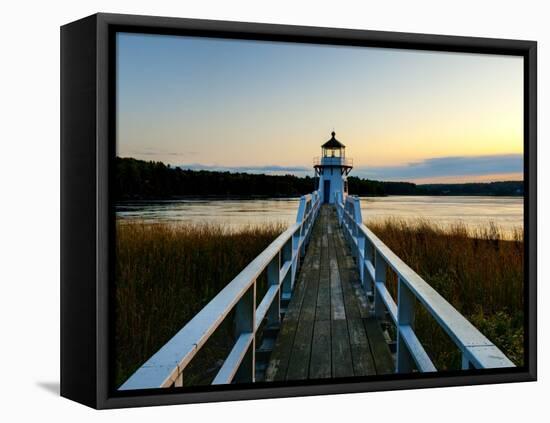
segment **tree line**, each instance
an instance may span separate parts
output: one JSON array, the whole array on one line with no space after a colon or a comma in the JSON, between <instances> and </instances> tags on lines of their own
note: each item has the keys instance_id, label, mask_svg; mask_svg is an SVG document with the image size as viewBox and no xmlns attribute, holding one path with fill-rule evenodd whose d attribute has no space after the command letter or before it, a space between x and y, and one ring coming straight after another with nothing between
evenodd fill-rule
<instances>
[{"instance_id":1,"label":"tree line","mask_svg":"<svg viewBox=\"0 0 550 423\"><path fill-rule=\"evenodd\" d=\"M161 199L188 196L255 196L278 197L298 196L309 193L317 188L317 179L309 176L250 174L242 172L214 171L182 169L159 162L117 157L115 161L115 195L117 200L146 199ZM406 195L523 195L523 181L464 184L440 184L418 185L407 182L386 182L371 180L350 176L348 180L348 190L350 194L365 196Z\"/></svg>"}]
</instances>

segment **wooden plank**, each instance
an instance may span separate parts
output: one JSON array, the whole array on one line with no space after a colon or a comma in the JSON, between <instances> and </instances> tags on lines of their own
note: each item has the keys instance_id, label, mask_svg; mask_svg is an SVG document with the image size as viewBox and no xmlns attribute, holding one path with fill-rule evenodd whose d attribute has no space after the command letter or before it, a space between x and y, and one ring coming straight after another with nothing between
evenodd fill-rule
<instances>
[{"instance_id":1,"label":"wooden plank","mask_svg":"<svg viewBox=\"0 0 550 423\"><path fill-rule=\"evenodd\" d=\"M348 377L353 376L353 371L351 351L348 330L346 320L331 320L331 341L332 363L332 377Z\"/></svg>"},{"instance_id":2,"label":"wooden plank","mask_svg":"<svg viewBox=\"0 0 550 423\"><path fill-rule=\"evenodd\" d=\"M350 276L353 272L353 270L347 269L341 265L342 262L339 257L339 265L341 277L341 282L343 299L344 305L346 312L347 319L357 319L361 318L360 309L359 311L360 304L357 299L354 291L351 285Z\"/></svg>"},{"instance_id":3,"label":"wooden plank","mask_svg":"<svg viewBox=\"0 0 550 423\"><path fill-rule=\"evenodd\" d=\"M331 249L330 253L331 255L329 259L330 273L330 281L331 303L331 320L346 320L346 313L344 303L340 277L337 260L335 252Z\"/></svg>"},{"instance_id":4,"label":"wooden plank","mask_svg":"<svg viewBox=\"0 0 550 423\"><path fill-rule=\"evenodd\" d=\"M342 288L343 290L343 294L344 302L346 310L347 319L360 319L361 317L359 308L360 306L355 295L355 293L349 282L343 282Z\"/></svg>"},{"instance_id":5,"label":"wooden plank","mask_svg":"<svg viewBox=\"0 0 550 423\"><path fill-rule=\"evenodd\" d=\"M331 310L331 305L330 282L328 276L328 268L326 274L321 273L321 278L320 278L318 294L316 310L316 315L315 320L330 320Z\"/></svg>"},{"instance_id":6,"label":"wooden plank","mask_svg":"<svg viewBox=\"0 0 550 423\"><path fill-rule=\"evenodd\" d=\"M292 295L287 311L281 324L281 326L272 355L270 364L266 372L266 377L274 378L274 380L284 380L293 343L296 331L301 308L307 285L307 280L301 276L295 286L293 297Z\"/></svg>"},{"instance_id":7,"label":"wooden plank","mask_svg":"<svg viewBox=\"0 0 550 423\"><path fill-rule=\"evenodd\" d=\"M314 324L311 355L309 371L309 378L315 379L330 378L332 373L331 364L331 324L330 320L317 320Z\"/></svg>"},{"instance_id":8,"label":"wooden plank","mask_svg":"<svg viewBox=\"0 0 550 423\"><path fill-rule=\"evenodd\" d=\"M307 379L310 361L314 323L315 319L319 280L319 271L316 271L312 268L308 268L308 275L307 286L299 316L298 326L287 370L286 380L298 380ZM313 261L320 260L319 254L314 254Z\"/></svg>"},{"instance_id":9,"label":"wooden plank","mask_svg":"<svg viewBox=\"0 0 550 423\"><path fill-rule=\"evenodd\" d=\"M331 302L330 298L331 294L330 287L330 271L328 261L329 256L328 244L320 251L320 269L319 284L315 320L330 320L331 310Z\"/></svg>"},{"instance_id":10,"label":"wooden plank","mask_svg":"<svg viewBox=\"0 0 550 423\"><path fill-rule=\"evenodd\" d=\"M306 270L304 265L303 271L307 271L307 286L302 305L300 312L299 320L314 320L315 318L317 301L319 282L319 270L314 270L311 266ZM319 254L315 254L313 262L314 261L318 262L320 259Z\"/></svg>"},{"instance_id":11,"label":"wooden plank","mask_svg":"<svg viewBox=\"0 0 550 423\"><path fill-rule=\"evenodd\" d=\"M378 322L375 318L366 318L368 319L363 319L363 321L368 338L370 347L375 364L377 374L385 374L394 373L395 365L390 351Z\"/></svg>"},{"instance_id":12,"label":"wooden plank","mask_svg":"<svg viewBox=\"0 0 550 423\"><path fill-rule=\"evenodd\" d=\"M302 380L308 378L308 373L310 360L313 331L314 321L313 319L302 319L298 321L298 326L288 365L287 373L285 380Z\"/></svg>"},{"instance_id":13,"label":"wooden plank","mask_svg":"<svg viewBox=\"0 0 550 423\"><path fill-rule=\"evenodd\" d=\"M299 276L289 303L287 311L284 317L284 321L288 321L293 320L297 321L299 317L302 304L305 294L307 286L308 279L307 274L308 267L304 267L301 271L301 273Z\"/></svg>"},{"instance_id":14,"label":"wooden plank","mask_svg":"<svg viewBox=\"0 0 550 423\"><path fill-rule=\"evenodd\" d=\"M350 344L354 376L376 375L376 369L374 359L369 344L368 338L361 318L347 319L350 340Z\"/></svg>"},{"instance_id":15,"label":"wooden plank","mask_svg":"<svg viewBox=\"0 0 550 423\"><path fill-rule=\"evenodd\" d=\"M281 381L285 379L293 343L298 323L297 321L286 321L282 326L279 332L275 346L270 358L269 364L266 370L265 381Z\"/></svg>"},{"instance_id":16,"label":"wooden plank","mask_svg":"<svg viewBox=\"0 0 550 423\"><path fill-rule=\"evenodd\" d=\"M346 318L346 312L342 288L342 284L338 262L337 251L341 248L335 240L340 232L333 212L328 219L328 224L331 229L331 235L329 238L329 254L331 301L331 342L332 364L332 377L346 377L353 376L353 368L350 342Z\"/></svg>"},{"instance_id":17,"label":"wooden plank","mask_svg":"<svg viewBox=\"0 0 550 423\"><path fill-rule=\"evenodd\" d=\"M352 288L356 298L358 305L361 318L365 318L370 317L371 313L371 309L366 295L362 286L358 283L352 283Z\"/></svg>"},{"instance_id":18,"label":"wooden plank","mask_svg":"<svg viewBox=\"0 0 550 423\"><path fill-rule=\"evenodd\" d=\"M344 299L346 310L348 314L348 318L366 318L370 316L369 304L363 288L360 283L358 271L352 263L352 268L348 268L343 265L341 267L346 276L342 276L342 280L346 282L343 285ZM349 248L345 242L342 232L338 231L335 241L339 246L338 250L339 252L338 257L343 256L341 257L352 256Z\"/></svg>"}]
</instances>

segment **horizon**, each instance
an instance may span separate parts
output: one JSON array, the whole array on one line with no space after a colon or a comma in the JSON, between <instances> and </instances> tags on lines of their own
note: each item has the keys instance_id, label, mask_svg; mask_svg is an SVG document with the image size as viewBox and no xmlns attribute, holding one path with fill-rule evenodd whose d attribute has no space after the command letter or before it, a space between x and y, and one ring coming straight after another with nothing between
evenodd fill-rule
<instances>
[{"instance_id":1,"label":"horizon","mask_svg":"<svg viewBox=\"0 0 550 423\"><path fill-rule=\"evenodd\" d=\"M119 33L117 37L117 152L119 156L163 162L172 166L271 174L313 175L312 161L333 129L356 165L350 175L374 180L418 183L460 183L523 180L523 61L522 57L359 47Z\"/></svg>"},{"instance_id":2,"label":"horizon","mask_svg":"<svg viewBox=\"0 0 550 423\"><path fill-rule=\"evenodd\" d=\"M196 171L217 172L240 173L251 175L274 176L293 176L299 178L304 178L306 177L315 178L315 174L297 175L290 172L278 171L277 173L273 172L262 172L259 170L255 172L246 171L250 169L234 169L218 167L202 166L192 167L173 165L161 161L138 159L134 157L121 157L117 156L118 159L129 159L138 160L146 162L159 163L171 168L178 168L185 171ZM519 182L524 183L523 179L480 181L482 180L467 182L414 182L406 180L381 180L358 176L350 174L349 177L353 177L374 182L395 183L407 183L414 184L418 186L425 185L452 185L475 184L500 183L517 183ZM271 168L276 166L267 166Z\"/></svg>"}]
</instances>

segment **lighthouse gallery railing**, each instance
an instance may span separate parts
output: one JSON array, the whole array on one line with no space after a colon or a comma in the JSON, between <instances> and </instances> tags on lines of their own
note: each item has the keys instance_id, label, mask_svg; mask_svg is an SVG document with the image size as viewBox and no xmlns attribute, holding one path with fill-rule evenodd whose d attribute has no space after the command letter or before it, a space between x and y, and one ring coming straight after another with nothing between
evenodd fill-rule
<instances>
[{"instance_id":1,"label":"lighthouse gallery railing","mask_svg":"<svg viewBox=\"0 0 550 423\"><path fill-rule=\"evenodd\" d=\"M353 159L345 157L333 157L327 156L329 157L313 157L313 165L314 167L322 165L331 166L336 166L353 167Z\"/></svg>"},{"instance_id":2,"label":"lighthouse gallery railing","mask_svg":"<svg viewBox=\"0 0 550 423\"><path fill-rule=\"evenodd\" d=\"M363 224L359 197L349 195L344 202L341 194L336 192L336 200L338 219L344 230L345 237L352 248L359 270L361 282L366 292L374 297L374 311L377 318L384 319L386 311L396 327L397 344L396 372L410 372L415 364L420 372L433 372L437 370L414 332L414 318L415 302L424 307L447 334L459 349L462 355L462 369L515 367L513 363L487 338L436 291L394 253L371 231ZM386 286L386 272L389 267L397 276L397 305Z\"/></svg>"},{"instance_id":3,"label":"lighthouse gallery railing","mask_svg":"<svg viewBox=\"0 0 550 423\"><path fill-rule=\"evenodd\" d=\"M234 309L235 319L236 342L214 379L212 384L227 384L235 380L253 382L255 377L255 342L256 334L265 318L269 324L280 320L280 297L290 297L300 262L300 257L304 255L320 205L319 192L315 191L311 195L301 196L296 221L249 264L171 339L139 368L119 389L128 390L182 386L186 367L219 326L230 314ZM264 270L267 270L268 289L261 301L256 306L256 280Z\"/></svg>"}]
</instances>

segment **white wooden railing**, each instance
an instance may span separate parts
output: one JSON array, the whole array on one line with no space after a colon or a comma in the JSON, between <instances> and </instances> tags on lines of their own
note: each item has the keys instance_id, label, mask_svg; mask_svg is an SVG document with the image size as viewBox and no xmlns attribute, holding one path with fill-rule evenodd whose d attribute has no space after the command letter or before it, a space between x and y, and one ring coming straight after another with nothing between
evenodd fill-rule
<instances>
[{"instance_id":1,"label":"white wooden railing","mask_svg":"<svg viewBox=\"0 0 550 423\"><path fill-rule=\"evenodd\" d=\"M422 372L433 372L437 370L415 333L414 328L415 301L426 309L459 349L462 355L462 369L515 367L513 363L488 339L435 290L395 254L371 231L363 224L359 197L349 196L344 200L341 193L336 193L336 205L339 222L343 228L345 237L350 245L358 266L361 282L367 294L374 298L374 312L377 318L384 319L387 312L396 328L397 342L396 372L410 372L415 368ZM396 273L398 282L397 305L386 287L386 276L387 268Z\"/></svg>"},{"instance_id":2,"label":"white wooden railing","mask_svg":"<svg viewBox=\"0 0 550 423\"><path fill-rule=\"evenodd\" d=\"M119 389L128 390L182 386L186 368L197 353L219 326L234 310L236 342L214 379L212 384L226 384L234 381L251 382L255 381L255 344L256 334L265 318L268 324L280 321L280 299L290 299L301 257L305 254L305 248L311 235L313 225L319 212L320 202L319 194L316 190L312 194L301 197L298 210L296 222L277 238L230 282L197 314L131 376ZM268 289L258 305L256 302L256 280L266 269Z\"/></svg>"}]
</instances>

